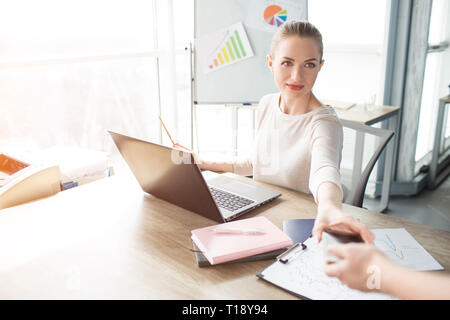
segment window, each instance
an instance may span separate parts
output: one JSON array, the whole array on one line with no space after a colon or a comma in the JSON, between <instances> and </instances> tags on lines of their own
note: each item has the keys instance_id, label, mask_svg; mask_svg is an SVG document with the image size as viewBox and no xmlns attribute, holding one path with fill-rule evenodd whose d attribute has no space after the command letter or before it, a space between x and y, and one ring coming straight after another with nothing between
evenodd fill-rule
<instances>
[{"instance_id":1,"label":"window","mask_svg":"<svg viewBox=\"0 0 450 320\"><path fill-rule=\"evenodd\" d=\"M190 67L189 52L185 49L193 34L193 0L69 0L63 1L53 0L31 1L0 1L0 145L4 151L19 145L30 149L47 147L59 144L72 145L110 151L113 143L105 131L110 129L158 142L166 137L161 135L158 117L159 113L178 136L190 130L190 122L185 119L190 117Z\"/></svg>"},{"instance_id":2,"label":"window","mask_svg":"<svg viewBox=\"0 0 450 320\"><path fill-rule=\"evenodd\" d=\"M324 45L324 57L325 63L317 79L315 87L315 94L321 99L325 99L358 103L370 103L381 104L384 87L384 71L385 65L383 53L385 52L386 22L389 2L376 0L344 0L340 1L326 0L308 1L308 13L309 21L315 25L322 33ZM344 129L344 142L341 165L341 172L343 183L348 185L352 174L355 140L355 131ZM365 192L372 195L375 191L374 181L377 173L376 168L374 168ZM365 150L373 150L375 145L375 138L369 135L365 142ZM372 152L364 152L363 167L368 161Z\"/></svg>"},{"instance_id":3,"label":"window","mask_svg":"<svg viewBox=\"0 0 450 320\"><path fill-rule=\"evenodd\" d=\"M386 1L372 0L345 0L339 1L325 0L308 1L308 13L309 21L317 27L323 35L325 63L316 82L315 91L320 98L326 99L355 102L367 102L376 94L377 103L381 102L380 97L383 87L381 80L383 65L383 54L385 35L386 13Z\"/></svg>"},{"instance_id":4,"label":"window","mask_svg":"<svg viewBox=\"0 0 450 320\"><path fill-rule=\"evenodd\" d=\"M436 124L436 120L447 122L447 129L443 132L446 138L450 137L449 123L447 114L445 119L436 119L437 110L438 110L439 99L449 94L450 76L450 50L449 46L450 38L450 32L448 20L450 17L450 5L448 1L444 0L433 0L428 40L428 45L429 49L427 54L420 111L419 127L418 132L415 158L416 162L416 174L424 164L429 164L431 157L431 151L433 147ZM445 142L443 141L440 148L443 152Z\"/></svg>"}]
</instances>

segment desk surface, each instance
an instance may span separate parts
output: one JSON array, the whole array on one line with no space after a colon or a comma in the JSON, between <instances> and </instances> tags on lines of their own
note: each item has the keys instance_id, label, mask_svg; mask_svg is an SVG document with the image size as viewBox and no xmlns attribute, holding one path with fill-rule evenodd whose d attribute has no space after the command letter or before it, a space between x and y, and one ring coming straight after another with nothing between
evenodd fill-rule
<instances>
[{"instance_id":1,"label":"desk surface","mask_svg":"<svg viewBox=\"0 0 450 320\"><path fill-rule=\"evenodd\" d=\"M373 110L367 111L363 105L357 104L350 108L345 110L337 108L335 110L339 118L342 119L351 121L366 125L371 125L375 123L379 122L392 116L396 114L400 108L395 106L374 106Z\"/></svg>"},{"instance_id":2,"label":"desk surface","mask_svg":"<svg viewBox=\"0 0 450 320\"><path fill-rule=\"evenodd\" d=\"M447 96L440 99L440 100L445 103L450 103L450 95Z\"/></svg>"},{"instance_id":3,"label":"desk surface","mask_svg":"<svg viewBox=\"0 0 450 320\"><path fill-rule=\"evenodd\" d=\"M133 178L125 175L104 179L62 192L47 199L0 211L0 299L80 299L96 299L297 299L286 292L258 279L255 275L273 261L262 261L198 268L191 249L190 230L214 224L212 221L143 193ZM345 205L345 211L360 219L371 228L404 227L448 270L450 269L450 233L415 223ZM284 219L311 218L316 217L316 207L311 196L273 186L269 186L283 193L280 198L248 214L245 218L261 215L266 217L281 228Z\"/></svg>"}]
</instances>

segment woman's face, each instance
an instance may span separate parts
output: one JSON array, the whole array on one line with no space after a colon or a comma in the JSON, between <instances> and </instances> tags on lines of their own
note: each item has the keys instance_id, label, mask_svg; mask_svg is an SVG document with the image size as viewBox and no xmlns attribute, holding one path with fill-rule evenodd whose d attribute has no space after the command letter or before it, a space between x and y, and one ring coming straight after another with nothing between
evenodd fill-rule
<instances>
[{"instance_id":1,"label":"woman's face","mask_svg":"<svg viewBox=\"0 0 450 320\"><path fill-rule=\"evenodd\" d=\"M267 60L269 67L274 75L275 84L279 89L284 97L289 98L297 98L303 96L311 91L320 70L323 64L321 57L319 46L314 38L301 38L297 36L290 36L280 41L274 51L272 57L267 55Z\"/></svg>"}]
</instances>

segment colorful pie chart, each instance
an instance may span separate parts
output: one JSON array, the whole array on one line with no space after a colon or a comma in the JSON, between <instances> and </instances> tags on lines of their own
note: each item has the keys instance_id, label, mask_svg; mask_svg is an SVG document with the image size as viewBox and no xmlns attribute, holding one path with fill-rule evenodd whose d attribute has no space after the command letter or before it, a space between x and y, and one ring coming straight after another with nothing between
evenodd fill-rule
<instances>
[{"instance_id":1,"label":"colorful pie chart","mask_svg":"<svg viewBox=\"0 0 450 320\"><path fill-rule=\"evenodd\" d=\"M278 27L282 25L287 19L287 11L276 5L269 5L264 11L264 20L270 25L272 25Z\"/></svg>"}]
</instances>

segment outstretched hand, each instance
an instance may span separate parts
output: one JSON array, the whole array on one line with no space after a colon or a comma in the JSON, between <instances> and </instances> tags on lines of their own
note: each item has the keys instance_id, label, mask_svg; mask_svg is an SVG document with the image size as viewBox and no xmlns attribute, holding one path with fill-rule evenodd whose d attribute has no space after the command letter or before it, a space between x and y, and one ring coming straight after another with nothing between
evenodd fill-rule
<instances>
[{"instance_id":1,"label":"outstretched hand","mask_svg":"<svg viewBox=\"0 0 450 320\"><path fill-rule=\"evenodd\" d=\"M325 207L318 206L318 214L313 228L312 235L317 238L319 242L322 240L322 232L328 230L336 233L340 233L346 235L359 234L365 243L371 244L375 237L373 233L363 224L352 216L342 212L339 208L331 207Z\"/></svg>"}]
</instances>

